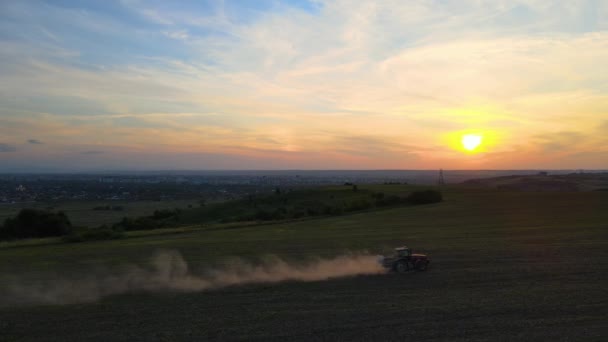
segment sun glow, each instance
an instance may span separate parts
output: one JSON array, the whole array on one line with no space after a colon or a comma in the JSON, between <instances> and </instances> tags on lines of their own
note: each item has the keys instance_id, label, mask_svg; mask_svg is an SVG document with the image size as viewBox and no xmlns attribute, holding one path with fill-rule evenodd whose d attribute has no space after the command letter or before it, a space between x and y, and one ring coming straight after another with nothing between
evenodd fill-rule
<instances>
[{"instance_id":1,"label":"sun glow","mask_svg":"<svg viewBox=\"0 0 608 342\"><path fill-rule=\"evenodd\" d=\"M467 134L463 136L462 137L461 142L463 147L467 150L469 151L473 151L477 149L477 147L481 144L483 139L481 135L473 134Z\"/></svg>"}]
</instances>

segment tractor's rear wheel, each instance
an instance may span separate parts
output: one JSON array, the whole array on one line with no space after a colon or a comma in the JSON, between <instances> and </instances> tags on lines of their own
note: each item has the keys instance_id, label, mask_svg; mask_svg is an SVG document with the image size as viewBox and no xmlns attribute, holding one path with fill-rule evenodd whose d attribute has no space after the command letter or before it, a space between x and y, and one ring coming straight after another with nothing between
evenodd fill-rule
<instances>
[{"instance_id":1,"label":"tractor's rear wheel","mask_svg":"<svg viewBox=\"0 0 608 342\"><path fill-rule=\"evenodd\" d=\"M428 267L428 261L418 261L415 266L416 270L421 271L426 271Z\"/></svg>"},{"instance_id":2,"label":"tractor's rear wheel","mask_svg":"<svg viewBox=\"0 0 608 342\"><path fill-rule=\"evenodd\" d=\"M398 273L404 273L408 271L409 269L409 267L407 263L403 261L399 261L395 266L395 271Z\"/></svg>"}]
</instances>

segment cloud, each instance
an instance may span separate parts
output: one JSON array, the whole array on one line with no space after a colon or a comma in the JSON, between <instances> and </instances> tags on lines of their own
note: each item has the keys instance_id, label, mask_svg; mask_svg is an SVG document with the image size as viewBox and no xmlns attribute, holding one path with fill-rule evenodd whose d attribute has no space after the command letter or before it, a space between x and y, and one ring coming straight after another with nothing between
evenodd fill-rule
<instances>
[{"instance_id":1,"label":"cloud","mask_svg":"<svg viewBox=\"0 0 608 342\"><path fill-rule=\"evenodd\" d=\"M608 16L608 3L598 2L591 8L597 15L596 20L587 20L585 6L575 2L565 7L560 1L511 2L464 0L405 2L395 0L354 2L342 0L315 2L313 8L272 2L259 7L235 5L224 2L192 4L152 3L133 0L124 0L106 12L82 3L82 10L49 3L39 8L27 2L9 3L0 14L8 39L0 39L0 116L17 126L34 125L36 129L0 127L0 133L7 142L35 135L74 153L69 147L100 148L108 159L116 155L110 146L114 144L136 151L164 151L159 157L169 161L171 153L243 154L276 156L278 164L290 165L315 153L322 154L319 164L417 167L438 163L433 152L447 133L463 130L500 131L502 141L496 145L495 155L521 147L529 154L593 151L603 148L597 141L597 117L604 117L608 109L607 68L598 68L608 60L608 22L600 19ZM455 168L462 159L461 153L442 150ZM586 137L576 137L546 132L578 132ZM111 41L101 52L92 42ZM91 147L81 147L88 141L96 141Z\"/></svg>"},{"instance_id":2,"label":"cloud","mask_svg":"<svg viewBox=\"0 0 608 342\"><path fill-rule=\"evenodd\" d=\"M94 155L103 154L104 152L105 151L95 150L88 150L90 151L85 151L81 152L82 154L89 155Z\"/></svg>"},{"instance_id":3,"label":"cloud","mask_svg":"<svg viewBox=\"0 0 608 342\"><path fill-rule=\"evenodd\" d=\"M0 152L14 152L17 150L15 146L8 144L4 143L0 143Z\"/></svg>"},{"instance_id":4,"label":"cloud","mask_svg":"<svg viewBox=\"0 0 608 342\"><path fill-rule=\"evenodd\" d=\"M45 144L41 141L36 139L29 139L26 141L30 144Z\"/></svg>"},{"instance_id":5,"label":"cloud","mask_svg":"<svg viewBox=\"0 0 608 342\"><path fill-rule=\"evenodd\" d=\"M542 149L543 152L551 152L566 151L573 148L577 145L583 144L588 138L583 134L578 132L556 132L554 133L549 133L538 135L535 137L538 144Z\"/></svg>"},{"instance_id":6,"label":"cloud","mask_svg":"<svg viewBox=\"0 0 608 342\"><path fill-rule=\"evenodd\" d=\"M337 136L332 139L331 143L338 151L353 155L372 157L386 157L399 155L401 158L405 158L409 154L415 149L414 147L401 144L397 142L393 138L378 136Z\"/></svg>"},{"instance_id":7,"label":"cloud","mask_svg":"<svg viewBox=\"0 0 608 342\"><path fill-rule=\"evenodd\" d=\"M603 151L587 151L575 153L567 156L567 161L571 163L572 167L577 169L582 168L597 169L601 169L605 170L608 169L606 166L605 161L608 160L608 149Z\"/></svg>"},{"instance_id":8,"label":"cloud","mask_svg":"<svg viewBox=\"0 0 608 342\"><path fill-rule=\"evenodd\" d=\"M164 31L163 34L170 38L180 40L185 40L189 38L189 35L187 31L185 30L180 30L176 31Z\"/></svg>"}]
</instances>

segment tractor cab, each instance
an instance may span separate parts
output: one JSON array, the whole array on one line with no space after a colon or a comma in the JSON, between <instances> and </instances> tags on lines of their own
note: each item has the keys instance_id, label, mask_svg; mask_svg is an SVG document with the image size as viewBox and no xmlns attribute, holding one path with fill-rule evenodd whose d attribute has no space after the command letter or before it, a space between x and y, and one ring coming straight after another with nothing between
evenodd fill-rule
<instances>
[{"instance_id":1,"label":"tractor cab","mask_svg":"<svg viewBox=\"0 0 608 342\"><path fill-rule=\"evenodd\" d=\"M397 257L402 258L407 258L411 256L411 249L407 247L404 246L402 247L395 248L395 250Z\"/></svg>"}]
</instances>

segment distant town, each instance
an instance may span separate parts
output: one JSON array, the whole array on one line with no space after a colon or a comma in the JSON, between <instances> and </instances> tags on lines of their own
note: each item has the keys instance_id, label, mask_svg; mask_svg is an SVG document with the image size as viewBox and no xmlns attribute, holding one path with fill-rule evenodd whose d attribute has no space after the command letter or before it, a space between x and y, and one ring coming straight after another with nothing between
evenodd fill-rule
<instances>
[{"instance_id":1,"label":"distant town","mask_svg":"<svg viewBox=\"0 0 608 342\"><path fill-rule=\"evenodd\" d=\"M273 191L277 188L293 188L305 186L341 184L359 182L371 183L394 182L406 182L403 176L399 178L392 175L371 176L367 174L361 175L338 173L303 175L298 174L269 172L264 173L258 172L245 173L241 172L210 172L202 174L72 174L0 174L0 203L15 203L75 200L153 200L160 201L167 200L204 198L210 200L222 200L238 198L248 194Z\"/></svg>"},{"instance_id":2,"label":"distant town","mask_svg":"<svg viewBox=\"0 0 608 342\"><path fill-rule=\"evenodd\" d=\"M372 184L437 184L440 173L434 170L400 170L372 171L337 170L333 171L201 171L129 172L112 174L108 173L92 174L0 174L0 203L8 204L13 203L40 202L75 200L152 200L157 201L183 199L193 199L222 200L238 198L248 194L273 191L279 188L286 190L299 187L321 185L337 185L363 183ZM447 171L443 172L447 183L458 183L470 179L496 177L515 174L524 175L538 174L539 170L519 171L482 171ZM551 171L551 174L567 174L573 171Z\"/></svg>"}]
</instances>

